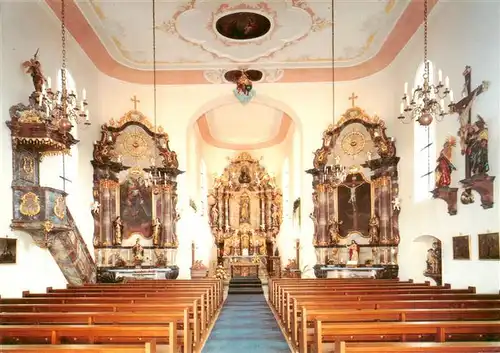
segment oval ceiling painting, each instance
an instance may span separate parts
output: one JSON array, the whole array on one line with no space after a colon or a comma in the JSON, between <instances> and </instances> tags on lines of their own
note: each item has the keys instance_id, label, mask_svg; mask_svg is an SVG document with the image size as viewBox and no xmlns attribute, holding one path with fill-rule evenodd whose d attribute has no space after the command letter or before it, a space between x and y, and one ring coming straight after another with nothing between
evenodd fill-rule
<instances>
[{"instance_id":1,"label":"oval ceiling painting","mask_svg":"<svg viewBox=\"0 0 500 353\"><path fill-rule=\"evenodd\" d=\"M216 28L217 32L228 39L237 40L249 40L261 37L267 34L271 28L271 23L268 18L260 14L252 12L236 12L224 16L218 19L216 23Z\"/></svg>"}]
</instances>

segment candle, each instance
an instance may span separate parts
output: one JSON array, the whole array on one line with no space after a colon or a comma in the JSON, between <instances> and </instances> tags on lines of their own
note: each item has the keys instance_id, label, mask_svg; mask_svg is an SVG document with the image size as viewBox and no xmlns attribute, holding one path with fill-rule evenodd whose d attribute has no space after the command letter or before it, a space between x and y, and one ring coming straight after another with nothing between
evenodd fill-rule
<instances>
[{"instance_id":1,"label":"candle","mask_svg":"<svg viewBox=\"0 0 500 353\"><path fill-rule=\"evenodd\" d=\"M85 100L86 100L86 91L85 87L82 91L82 99Z\"/></svg>"},{"instance_id":2,"label":"candle","mask_svg":"<svg viewBox=\"0 0 500 353\"><path fill-rule=\"evenodd\" d=\"M438 72L438 76L439 84L443 83L442 82L442 70L439 70Z\"/></svg>"},{"instance_id":3,"label":"candle","mask_svg":"<svg viewBox=\"0 0 500 353\"><path fill-rule=\"evenodd\" d=\"M450 101L453 102L454 102L453 92L451 89L449 94L450 98Z\"/></svg>"},{"instance_id":4,"label":"candle","mask_svg":"<svg viewBox=\"0 0 500 353\"><path fill-rule=\"evenodd\" d=\"M405 82L404 87L404 94L407 95L408 89L408 82Z\"/></svg>"},{"instance_id":5,"label":"candle","mask_svg":"<svg viewBox=\"0 0 500 353\"><path fill-rule=\"evenodd\" d=\"M444 111L444 99L441 99L440 102L440 106L442 111Z\"/></svg>"},{"instance_id":6,"label":"candle","mask_svg":"<svg viewBox=\"0 0 500 353\"><path fill-rule=\"evenodd\" d=\"M340 158L341 157L337 156L336 155L335 160L336 165L339 165L340 163Z\"/></svg>"},{"instance_id":7,"label":"candle","mask_svg":"<svg viewBox=\"0 0 500 353\"><path fill-rule=\"evenodd\" d=\"M400 113L403 114L404 112L404 107L405 109L404 104L404 102L401 102L400 109Z\"/></svg>"},{"instance_id":8,"label":"candle","mask_svg":"<svg viewBox=\"0 0 500 353\"><path fill-rule=\"evenodd\" d=\"M51 87L51 78L49 77L47 77L47 88L50 89Z\"/></svg>"},{"instance_id":9,"label":"candle","mask_svg":"<svg viewBox=\"0 0 500 353\"><path fill-rule=\"evenodd\" d=\"M89 112L87 109L85 112L86 117L86 121L89 121L90 120L89 116Z\"/></svg>"},{"instance_id":10,"label":"candle","mask_svg":"<svg viewBox=\"0 0 500 353\"><path fill-rule=\"evenodd\" d=\"M448 88L449 88L449 79L448 75L445 79L445 87Z\"/></svg>"}]
</instances>

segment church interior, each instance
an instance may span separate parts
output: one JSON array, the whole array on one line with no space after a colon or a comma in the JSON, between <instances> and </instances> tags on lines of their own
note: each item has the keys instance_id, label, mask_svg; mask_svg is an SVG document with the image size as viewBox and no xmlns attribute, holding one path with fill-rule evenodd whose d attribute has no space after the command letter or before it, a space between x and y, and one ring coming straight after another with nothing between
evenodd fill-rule
<instances>
[{"instance_id":1,"label":"church interior","mask_svg":"<svg viewBox=\"0 0 500 353\"><path fill-rule=\"evenodd\" d=\"M500 93L500 1L391 0L367 1L309 0L258 1L40 0L0 2L0 115L3 121L0 138L1 193L5 199L0 224L0 352L257 352L359 352L500 352L500 228L499 189L495 184L499 169Z\"/></svg>"}]
</instances>

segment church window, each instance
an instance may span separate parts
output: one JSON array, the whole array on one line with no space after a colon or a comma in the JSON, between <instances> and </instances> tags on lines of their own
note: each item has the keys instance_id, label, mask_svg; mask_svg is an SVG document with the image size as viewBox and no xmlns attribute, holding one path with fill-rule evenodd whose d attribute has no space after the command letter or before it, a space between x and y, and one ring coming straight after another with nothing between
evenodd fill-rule
<instances>
[{"instance_id":1,"label":"church window","mask_svg":"<svg viewBox=\"0 0 500 353\"><path fill-rule=\"evenodd\" d=\"M200 193L201 191L200 200L200 212L201 216L204 216L207 212L207 199L208 195L207 174L207 170L205 162L201 159L200 168Z\"/></svg>"},{"instance_id":2,"label":"church window","mask_svg":"<svg viewBox=\"0 0 500 353\"><path fill-rule=\"evenodd\" d=\"M436 122L434 121L428 126L422 126L415 122L414 125L414 199L416 203L427 199L431 197L431 192L434 188L434 164L436 157ZM422 87L424 79L423 77L425 66L423 62L417 71L415 79L415 87L419 86ZM433 65L429 61L429 74L430 82L433 83Z\"/></svg>"}]
</instances>

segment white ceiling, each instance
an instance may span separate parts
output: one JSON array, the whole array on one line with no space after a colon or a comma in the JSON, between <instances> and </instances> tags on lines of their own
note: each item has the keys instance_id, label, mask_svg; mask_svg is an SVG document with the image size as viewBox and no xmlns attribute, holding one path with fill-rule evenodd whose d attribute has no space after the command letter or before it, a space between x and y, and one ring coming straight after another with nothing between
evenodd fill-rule
<instances>
[{"instance_id":1,"label":"white ceiling","mask_svg":"<svg viewBox=\"0 0 500 353\"><path fill-rule=\"evenodd\" d=\"M251 145L263 143L275 139L279 133L283 117L283 112L263 105L250 103L246 105L237 102L235 103L217 108L205 114L206 119L210 135L216 140L225 144L244 145Z\"/></svg>"},{"instance_id":2,"label":"white ceiling","mask_svg":"<svg viewBox=\"0 0 500 353\"><path fill-rule=\"evenodd\" d=\"M180 1L157 1L157 54L158 68L171 70L188 69L200 70L234 68L236 63L261 69L282 68L310 68L331 67L332 55L331 0L247 1L228 1L224 3L213 1L184 0ZM92 0L76 2L79 8L108 51L116 61L135 69L150 69L152 65L152 11L151 0ZM410 1L406 0L372 0L356 1L336 1L334 59L338 67L354 66L368 60L377 53ZM261 39L243 43L224 40L214 29L214 21L225 14L246 9L260 13L270 18L274 28L269 35Z\"/></svg>"}]
</instances>

